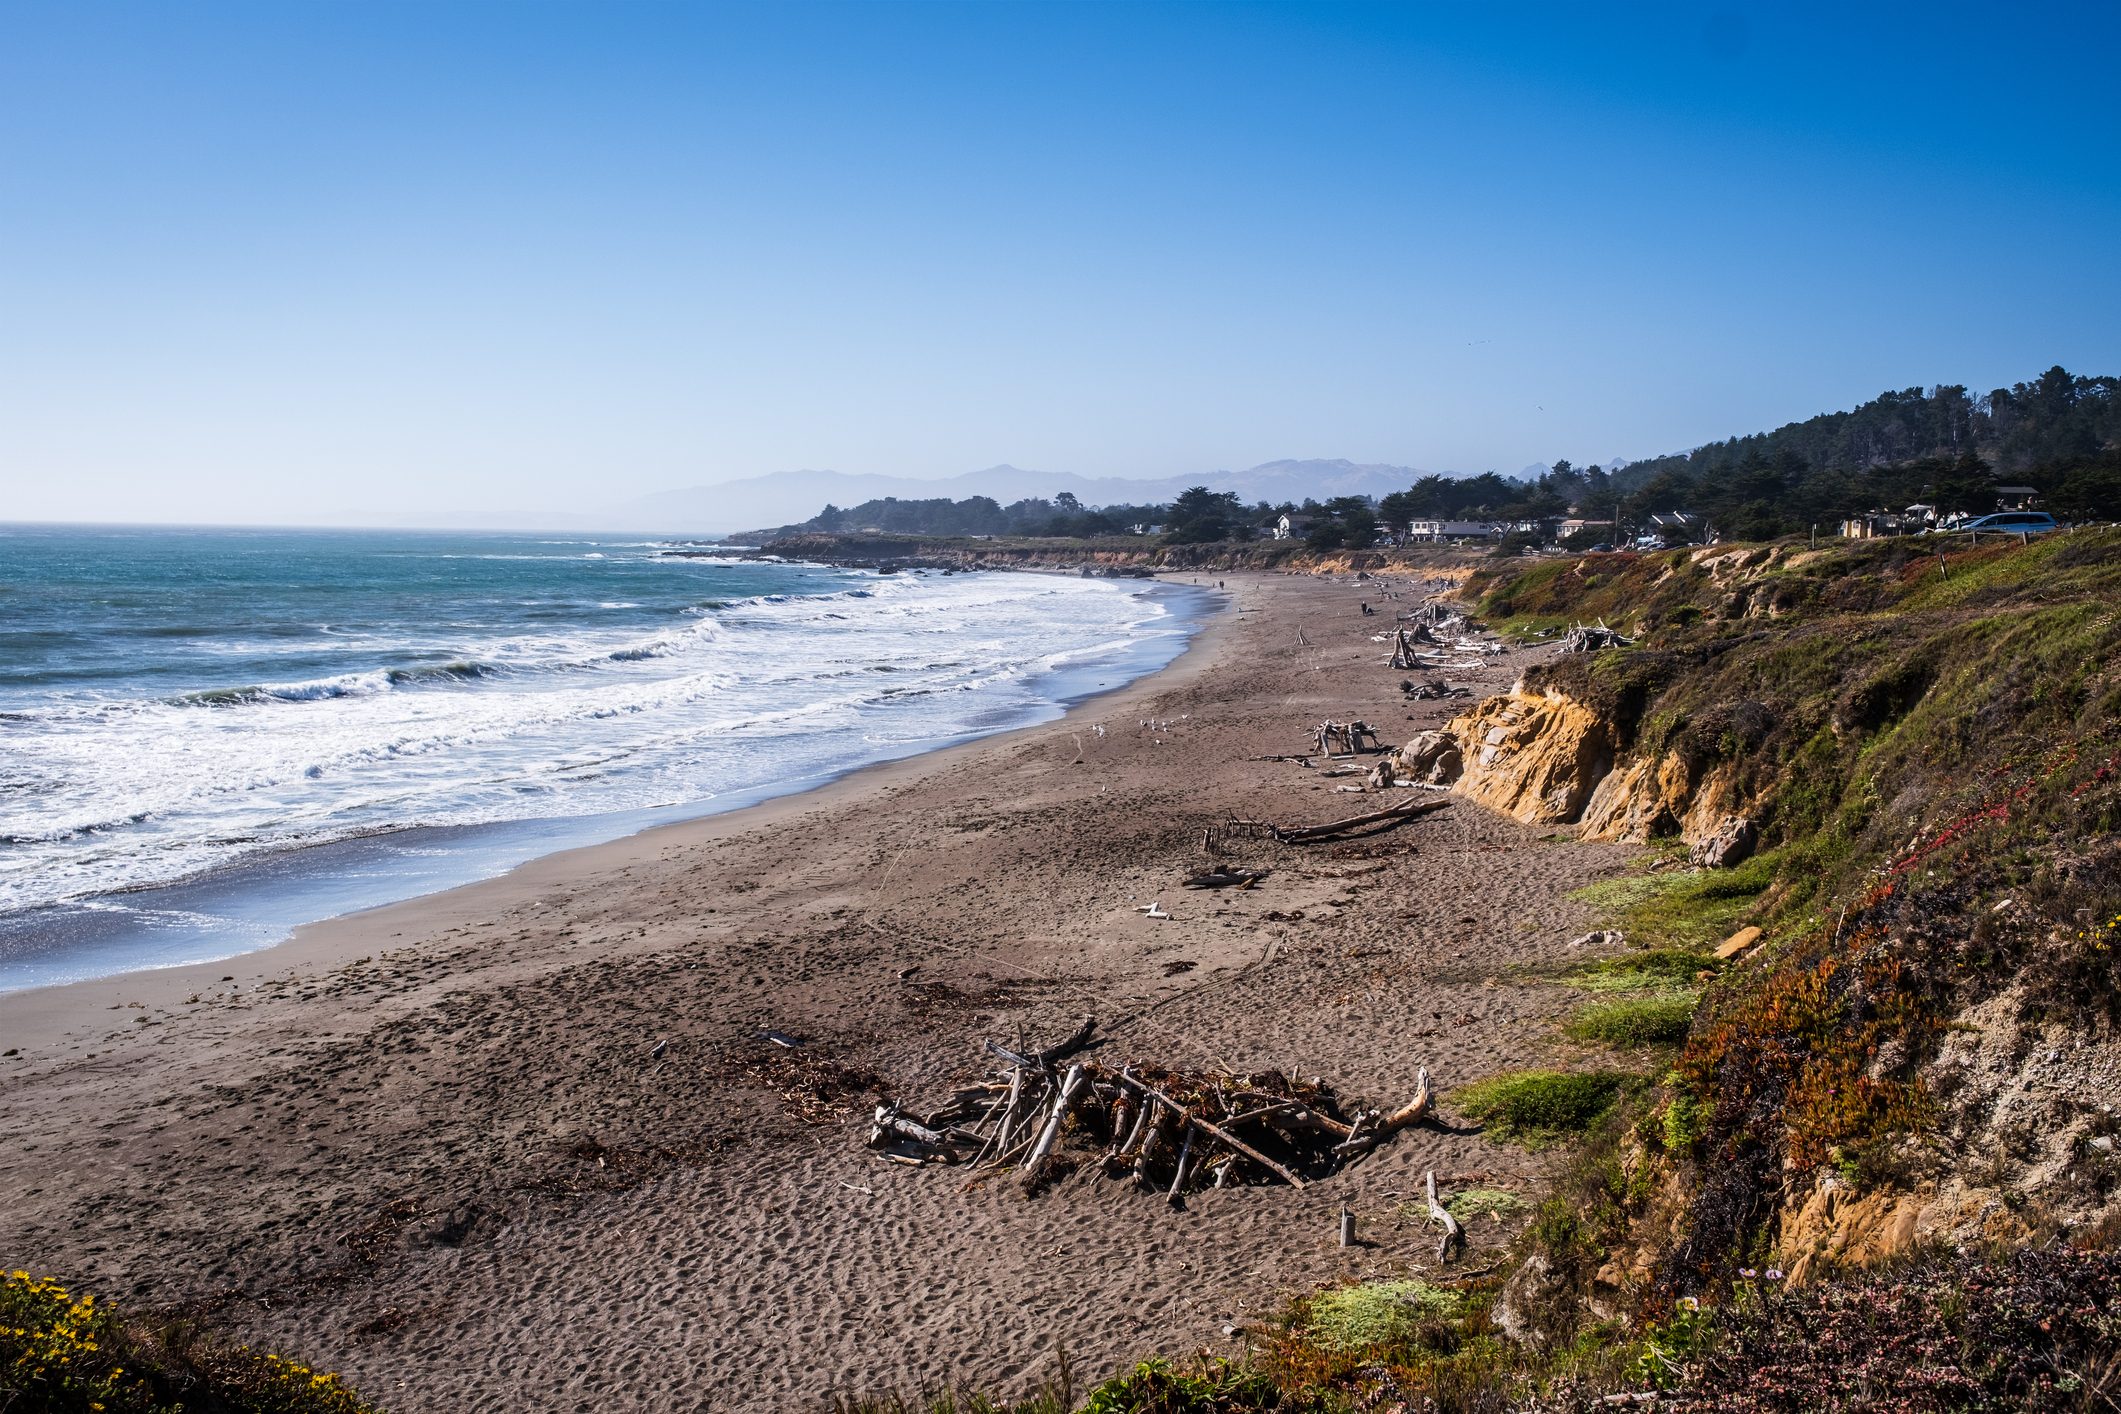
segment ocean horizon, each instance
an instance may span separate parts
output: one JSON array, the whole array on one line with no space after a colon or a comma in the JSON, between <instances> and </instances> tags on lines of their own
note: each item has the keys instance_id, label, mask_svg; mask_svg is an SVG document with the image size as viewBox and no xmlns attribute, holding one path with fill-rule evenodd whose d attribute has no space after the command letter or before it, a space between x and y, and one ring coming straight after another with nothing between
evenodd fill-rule
<instances>
[{"instance_id":1,"label":"ocean horizon","mask_svg":"<svg viewBox=\"0 0 2121 1414\"><path fill-rule=\"evenodd\" d=\"M300 924L496 875L530 857L802 788L856 768L1055 717L1068 702L1121 685L1174 659L1196 627L1203 600L1183 587L1026 573L878 572L700 554L698 546L638 537L496 532L0 525L0 991L226 957L268 946Z\"/></svg>"}]
</instances>

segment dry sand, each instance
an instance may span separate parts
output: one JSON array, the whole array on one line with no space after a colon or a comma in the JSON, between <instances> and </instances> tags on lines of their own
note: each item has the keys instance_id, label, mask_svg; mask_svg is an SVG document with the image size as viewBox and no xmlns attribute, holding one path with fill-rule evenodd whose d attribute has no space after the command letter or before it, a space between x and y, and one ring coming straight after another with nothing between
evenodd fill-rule
<instances>
[{"instance_id":1,"label":"dry sand","mask_svg":"<svg viewBox=\"0 0 2121 1414\"><path fill-rule=\"evenodd\" d=\"M1391 618L1359 614L1389 584L1229 575L1231 603L1174 666L1050 724L857 773L818 791L541 860L498 880L315 926L281 947L232 961L0 997L0 1222L0 1258L136 1303L185 1303L246 1338L345 1374L392 1411L820 1409L833 1391L1021 1385L1051 1371L1057 1348L1087 1377L1148 1353L1238 1348L1228 1333L1305 1286L1428 1267L1434 1235L1399 1209L1431 1167L1449 1182L1531 1190L1539 1161L1471 1134L1422 1129L1328 1184L1206 1192L1182 1210L1081 1169L1035 1200L998 1181L966 1192L960 1172L887 1166L863 1150L870 1082L916 1104L977 1069L982 1036L1056 1037L1083 1011L1115 1019L1104 1056L1321 1074L1352 1098L1403 1100L1423 1064L1445 1085L1569 1054L1554 1032L1573 996L1522 974L1559 961L1587 920L1567 892L1624 867L1629 850L1551 839L1465 802L1369 840L1285 850L1257 890L1183 892L1203 824L1232 815L1321 822L1365 807L1311 770L1254 758L1299 749L1317 718L1363 716L1392 738L1441 721L1464 703L1403 703L1379 642ZM1365 1244L1342 1250L1333 1240L1343 1199L1355 1206ZM1522 666L1515 654L1484 674L1499 692ZM758 1038L765 1027L810 1041L792 1052ZM1483 1219L1475 1249L1504 1236Z\"/></svg>"}]
</instances>

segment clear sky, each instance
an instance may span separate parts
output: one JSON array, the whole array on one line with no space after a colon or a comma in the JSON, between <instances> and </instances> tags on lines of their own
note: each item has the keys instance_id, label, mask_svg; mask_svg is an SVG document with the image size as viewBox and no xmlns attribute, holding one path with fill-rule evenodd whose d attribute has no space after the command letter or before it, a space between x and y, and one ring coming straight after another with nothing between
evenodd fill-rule
<instances>
[{"instance_id":1,"label":"clear sky","mask_svg":"<svg viewBox=\"0 0 2121 1414\"><path fill-rule=\"evenodd\" d=\"M798 467L944 476L999 462L1090 475L1159 476L1315 455L1467 471L1653 454L1855 403L1886 388L1959 380L1983 390L2061 362L2078 372L2121 373L2121 6L971 5L462 4L436 0L0 4L0 518L298 520L376 512L598 508L640 493Z\"/></svg>"}]
</instances>

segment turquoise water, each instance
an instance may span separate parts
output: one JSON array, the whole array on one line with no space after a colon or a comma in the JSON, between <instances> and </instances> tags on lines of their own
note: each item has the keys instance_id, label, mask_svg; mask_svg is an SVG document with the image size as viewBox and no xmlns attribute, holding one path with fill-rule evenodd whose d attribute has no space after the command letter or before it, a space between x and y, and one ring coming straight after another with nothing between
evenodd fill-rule
<instances>
[{"instance_id":1,"label":"turquoise water","mask_svg":"<svg viewBox=\"0 0 2121 1414\"><path fill-rule=\"evenodd\" d=\"M297 923L493 873L533 854L789 788L863 764L1054 716L1062 702L1161 666L1183 647L1196 607L1173 588L1028 574L884 576L826 567L671 555L668 544L608 537L0 526L0 989L234 953L274 941Z\"/></svg>"}]
</instances>

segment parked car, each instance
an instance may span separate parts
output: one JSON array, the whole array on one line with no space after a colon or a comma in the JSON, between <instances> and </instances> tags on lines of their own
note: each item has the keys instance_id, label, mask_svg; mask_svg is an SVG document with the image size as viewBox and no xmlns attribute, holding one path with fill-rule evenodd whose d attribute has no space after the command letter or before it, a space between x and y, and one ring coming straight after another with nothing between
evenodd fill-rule
<instances>
[{"instance_id":1,"label":"parked car","mask_svg":"<svg viewBox=\"0 0 2121 1414\"><path fill-rule=\"evenodd\" d=\"M1955 531L1977 534L1987 532L2028 535L2049 533L2060 528L2053 516L2043 512L2009 511L1976 517L1952 527Z\"/></svg>"}]
</instances>

